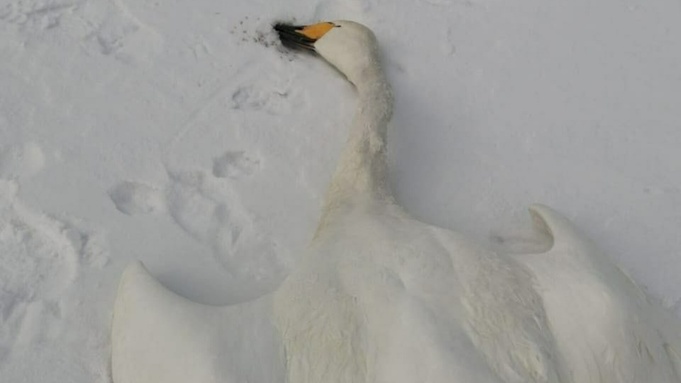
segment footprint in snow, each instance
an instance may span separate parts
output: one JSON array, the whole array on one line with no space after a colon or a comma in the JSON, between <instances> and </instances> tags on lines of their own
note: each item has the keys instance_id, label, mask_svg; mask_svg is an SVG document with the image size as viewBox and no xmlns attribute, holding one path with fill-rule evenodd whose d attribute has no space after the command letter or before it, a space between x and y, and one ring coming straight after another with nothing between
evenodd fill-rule
<instances>
[{"instance_id":1,"label":"footprint in snow","mask_svg":"<svg viewBox=\"0 0 681 383\"><path fill-rule=\"evenodd\" d=\"M110 56L125 62L150 62L161 50L164 43L163 37L154 29L133 15L124 3L119 1L109 1L100 7L89 9L89 13L80 15L92 29L84 38L86 44L106 56Z\"/></svg>"},{"instance_id":2,"label":"footprint in snow","mask_svg":"<svg viewBox=\"0 0 681 383\"><path fill-rule=\"evenodd\" d=\"M292 86L289 79L284 80L265 77L248 84L242 85L232 92L230 101L228 99L228 104L232 109L240 111L264 111L271 115L279 115L289 113L295 110L300 110L306 104L306 100L301 91Z\"/></svg>"},{"instance_id":3,"label":"footprint in snow","mask_svg":"<svg viewBox=\"0 0 681 383\"><path fill-rule=\"evenodd\" d=\"M213 164L213 176L220 178L228 178L237 179L251 175L259 169L260 165L260 160L257 158L249 155L243 151L228 151L221 156L214 159Z\"/></svg>"},{"instance_id":4,"label":"footprint in snow","mask_svg":"<svg viewBox=\"0 0 681 383\"><path fill-rule=\"evenodd\" d=\"M59 26L63 17L70 14L78 5L70 2L56 1L35 1L18 0L9 2L2 8L0 8L0 19L12 24L18 25L25 30L38 32L54 28Z\"/></svg>"},{"instance_id":5,"label":"footprint in snow","mask_svg":"<svg viewBox=\"0 0 681 383\"><path fill-rule=\"evenodd\" d=\"M64 296L63 292L71 287L79 275L83 266L103 267L108 261L107 247L102 236L88 229L82 229L82 225L53 217L26 207L17 197L19 186L16 180L0 180L0 253L2 257L0 264L0 345L8 345L6 349L0 348L0 362L5 358L14 345L29 346L46 339L52 339L60 334L58 327L62 322Z\"/></svg>"},{"instance_id":6,"label":"footprint in snow","mask_svg":"<svg viewBox=\"0 0 681 383\"><path fill-rule=\"evenodd\" d=\"M212 171L199 170L195 171L168 171L169 181L163 188L157 188L133 182L123 182L115 186L108 193L118 210L129 215L159 212L166 212L179 227L194 239L209 248L218 263L222 264L227 271L235 277L258 281L269 281L282 276L286 267L278 257L277 246L264 231L259 223L261 220L244 207L240 197L233 188L233 181L254 175L260 168L260 159L243 151L229 151L214 159Z\"/></svg>"},{"instance_id":7,"label":"footprint in snow","mask_svg":"<svg viewBox=\"0 0 681 383\"><path fill-rule=\"evenodd\" d=\"M145 214L159 212L165 210L165 200L163 192L153 187L140 183L128 181L124 181L116 185L109 190L109 196L118 210L125 214L130 215Z\"/></svg>"},{"instance_id":8,"label":"footprint in snow","mask_svg":"<svg viewBox=\"0 0 681 383\"><path fill-rule=\"evenodd\" d=\"M235 277L258 281L267 281L282 276L285 268L276 251L277 245L269 237L259 224L260 220L244 207L239 196L225 180L213 177L204 172L184 172L170 175L173 180L168 190L168 211L175 222L185 231L198 241L203 243L210 248L217 262L223 265L225 269Z\"/></svg>"}]
</instances>

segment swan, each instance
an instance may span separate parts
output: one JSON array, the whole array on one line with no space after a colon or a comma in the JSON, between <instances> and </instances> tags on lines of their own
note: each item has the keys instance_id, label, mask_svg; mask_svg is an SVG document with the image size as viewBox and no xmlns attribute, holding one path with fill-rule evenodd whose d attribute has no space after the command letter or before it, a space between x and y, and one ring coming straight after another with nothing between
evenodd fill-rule
<instances>
[{"instance_id":1,"label":"swan","mask_svg":"<svg viewBox=\"0 0 681 383\"><path fill-rule=\"evenodd\" d=\"M221 307L196 304L166 289L137 261L123 272L115 304L112 331L112 374L115 383L255 382L328 383L590 382L681 382L681 325L678 319L647 295L562 216L544 205L533 205L530 209L535 228L552 238L552 247L544 253L511 255L495 253L457 233L420 222L409 215L396 202L387 180L386 137L393 101L391 89L381 69L377 40L368 28L352 21L333 21L304 26L280 25L274 26L285 46L313 51L339 70L356 89L359 101L340 160L328 188L318 228L294 270L273 293L250 302Z\"/></svg>"}]
</instances>

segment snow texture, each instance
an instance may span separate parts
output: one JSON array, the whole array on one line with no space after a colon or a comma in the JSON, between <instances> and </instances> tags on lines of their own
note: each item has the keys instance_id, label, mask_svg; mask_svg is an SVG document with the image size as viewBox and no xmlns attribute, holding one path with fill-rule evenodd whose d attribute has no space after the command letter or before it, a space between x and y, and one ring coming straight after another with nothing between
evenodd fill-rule
<instances>
[{"instance_id":1,"label":"snow texture","mask_svg":"<svg viewBox=\"0 0 681 383\"><path fill-rule=\"evenodd\" d=\"M532 237L525 211L530 202L543 202L563 212L639 282L681 316L681 178L679 146L681 142L681 75L681 3L675 0L575 1L558 3L530 0L520 3L491 0L343 0L140 2L125 0L1 0L0 5L0 325L0 382L110 382L110 325L116 286L126 264L141 259L168 288L192 299L214 304L242 302L273 290L283 280L310 239L319 218L322 198L339 156L356 102L353 90L338 73L316 58L281 51L270 28L274 21L356 20L371 27L380 41L387 73L395 94L395 110L389 138L390 180L402 205L420 220L459 231L495 249L542 248L541 238Z\"/></svg>"}]
</instances>

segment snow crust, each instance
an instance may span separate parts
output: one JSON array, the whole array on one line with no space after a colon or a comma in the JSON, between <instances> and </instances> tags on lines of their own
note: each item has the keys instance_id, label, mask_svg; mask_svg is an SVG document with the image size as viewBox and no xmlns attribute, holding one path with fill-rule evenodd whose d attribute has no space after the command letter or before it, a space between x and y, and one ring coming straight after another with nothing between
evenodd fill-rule
<instances>
[{"instance_id":1,"label":"snow crust","mask_svg":"<svg viewBox=\"0 0 681 383\"><path fill-rule=\"evenodd\" d=\"M109 334L115 291L124 266L141 259L167 287L191 299L214 304L240 303L273 290L284 278L311 237L320 212L321 199L337 161L355 105L354 91L335 71L316 58L281 52L269 27L276 20L354 19L371 27L382 45L385 67L395 95L395 111L389 139L392 179L400 203L420 220L457 230L496 249L524 250L545 245L531 234L525 210L530 203L541 202L559 209L656 296L681 315L681 178L679 146L681 139L681 75L681 3L672 0L574 1L565 3L437 0L404 1L372 0L258 2L204 0L189 2L136 2L120 0L2 0L0 8L0 382L109 382Z\"/></svg>"}]
</instances>

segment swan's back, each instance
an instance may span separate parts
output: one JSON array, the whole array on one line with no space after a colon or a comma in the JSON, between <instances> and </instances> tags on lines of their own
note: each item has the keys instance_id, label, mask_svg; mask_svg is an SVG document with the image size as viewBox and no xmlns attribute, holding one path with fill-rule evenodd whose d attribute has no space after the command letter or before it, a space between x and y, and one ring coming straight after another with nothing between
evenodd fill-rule
<instances>
[{"instance_id":1,"label":"swan's back","mask_svg":"<svg viewBox=\"0 0 681 383\"><path fill-rule=\"evenodd\" d=\"M376 203L369 206L355 206L335 215L333 220L322 228L297 268L275 294L275 317L281 332L288 359L289 380L300 382L375 382L412 383L425 381L433 383L468 382L559 382L560 368L552 354L554 348L540 299L533 289L531 278L525 269L507 257L495 254L455 233L425 224L410 217L395 205Z\"/></svg>"}]
</instances>

